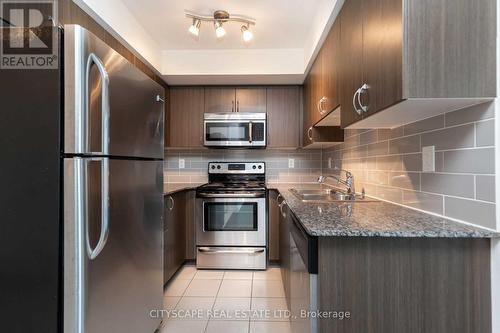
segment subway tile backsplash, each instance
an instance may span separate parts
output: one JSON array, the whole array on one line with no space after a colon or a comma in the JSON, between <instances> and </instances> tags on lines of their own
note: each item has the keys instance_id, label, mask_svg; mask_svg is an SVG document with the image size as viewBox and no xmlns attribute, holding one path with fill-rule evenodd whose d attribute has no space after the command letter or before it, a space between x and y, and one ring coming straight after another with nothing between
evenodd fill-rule
<instances>
[{"instance_id":1,"label":"subway tile backsplash","mask_svg":"<svg viewBox=\"0 0 500 333\"><path fill-rule=\"evenodd\" d=\"M267 177L269 183L314 183L320 174L338 174L337 169L346 169L354 174L357 191L365 190L366 194L396 203L495 229L495 187L494 106L491 102L483 104L437 116L390 130L385 129L345 130L345 143L323 150L228 150L224 149L174 150L166 152L164 165L165 181L172 183L207 183L207 169L209 161L265 161L267 166ZM435 145L435 173L422 172L422 147ZM185 168L179 169L179 159L185 159ZM294 159L294 168L288 167L290 157ZM331 169L327 162L331 158Z\"/></svg>"},{"instance_id":2,"label":"subway tile backsplash","mask_svg":"<svg viewBox=\"0 0 500 333\"><path fill-rule=\"evenodd\" d=\"M321 150L260 150L262 149L251 150L204 149L206 150L175 150L166 152L164 165L165 181L171 183L204 183L208 181L207 176L208 162L215 161L262 161L266 162L267 172L266 174L268 183L306 183L315 182L321 173ZM179 169L179 159L185 159L185 168ZM289 168L289 159L294 159L294 168Z\"/></svg>"},{"instance_id":3,"label":"subway tile backsplash","mask_svg":"<svg viewBox=\"0 0 500 333\"><path fill-rule=\"evenodd\" d=\"M495 195L494 190L495 174L494 123L494 103L483 104L437 116L389 130L383 129L345 130L345 143L322 151L322 174L336 174L338 169L346 169L354 174L356 188L358 192L364 189L366 194L386 200L490 228L495 228ZM422 172L422 149L426 146L435 146L436 173ZM329 169L329 158L331 165Z\"/></svg>"}]
</instances>

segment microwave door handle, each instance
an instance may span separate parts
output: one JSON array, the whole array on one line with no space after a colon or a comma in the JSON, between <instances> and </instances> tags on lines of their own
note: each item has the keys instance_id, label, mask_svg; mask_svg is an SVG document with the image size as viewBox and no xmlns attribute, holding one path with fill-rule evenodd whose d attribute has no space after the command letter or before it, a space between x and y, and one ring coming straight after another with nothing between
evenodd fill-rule
<instances>
[{"instance_id":1,"label":"microwave door handle","mask_svg":"<svg viewBox=\"0 0 500 333\"><path fill-rule=\"evenodd\" d=\"M253 124L251 120L249 123L249 142L252 143L253 135Z\"/></svg>"}]
</instances>

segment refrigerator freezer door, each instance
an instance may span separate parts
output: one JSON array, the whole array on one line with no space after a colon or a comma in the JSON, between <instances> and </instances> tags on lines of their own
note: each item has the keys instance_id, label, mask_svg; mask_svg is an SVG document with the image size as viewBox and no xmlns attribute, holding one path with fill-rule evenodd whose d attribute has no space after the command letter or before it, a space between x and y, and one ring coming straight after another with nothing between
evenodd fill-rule
<instances>
[{"instance_id":1,"label":"refrigerator freezer door","mask_svg":"<svg viewBox=\"0 0 500 333\"><path fill-rule=\"evenodd\" d=\"M64 141L64 152L68 154L80 154L100 156L104 155L147 158L163 158L164 118L164 88L138 69L122 56L90 32L77 25L66 25L64 33L65 118Z\"/></svg>"},{"instance_id":2,"label":"refrigerator freezer door","mask_svg":"<svg viewBox=\"0 0 500 333\"><path fill-rule=\"evenodd\" d=\"M123 333L154 332L160 323L160 319L150 317L150 310L162 309L163 295L163 193L162 161L126 160L99 158L84 158L77 157L64 159L65 181L64 198L64 252L64 333ZM107 191L104 185L106 177L109 177Z\"/></svg>"}]
</instances>

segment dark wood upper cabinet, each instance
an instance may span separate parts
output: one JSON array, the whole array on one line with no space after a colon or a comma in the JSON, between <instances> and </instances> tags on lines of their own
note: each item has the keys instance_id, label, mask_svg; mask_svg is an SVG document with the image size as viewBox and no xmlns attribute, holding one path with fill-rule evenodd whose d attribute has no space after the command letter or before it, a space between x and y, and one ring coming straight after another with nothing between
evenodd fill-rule
<instances>
[{"instance_id":1,"label":"dark wood upper cabinet","mask_svg":"<svg viewBox=\"0 0 500 333\"><path fill-rule=\"evenodd\" d=\"M310 78L310 94L309 107L308 111L309 113L308 117L309 121L309 126L312 126L320 120L322 116L320 108L320 101L322 94L323 82L322 63L321 59L322 53L323 48L319 54L311 69L309 74Z\"/></svg>"},{"instance_id":2,"label":"dark wood upper cabinet","mask_svg":"<svg viewBox=\"0 0 500 333\"><path fill-rule=\"evenodd\" d=\"M339 113L340 99L339 85L341 62L341 47L340 40L341 26L340 21L336 21L330 30L304 82L303 99L303 122L302 137L303 147L312 148L328 147L339 142L343 142L343 132L340 127Z\"/></svg>"},{"instance_id":3,"label":"dark wood upper cabinet","mask_svg":"<svg viewBox=\"0 0 500 333\"><path fill-rule=\"evenodd\" d=\"M266 88L258 87L243 87L235 89L236 112L266 112Z\"/></svg>"},{"instance_id":4,"label":"dark wood upper cabinet","mask_svg":"<svg viewBox=\"0 0 500 333\"><path fill-rule=\"evenodd\" d=\"M277 86L267 88L267 108L268 142L267 147L272 148L295 148L300 147L300 123L301 119L300 114L302 109L300 104L301 100L300 95L302 90L297 86Z\"/></svg>"},{"instance_id":5,"label":"dark wood upper cabinet","mask_svg":"<svg viewBox=\"0 0 500 333\"><path fill-rule=\"evenodd\" d=\"M363 34L362 40L363 44L362 51L363 49L363 83L367 84L369 88L366 93L361 96L363 105L368 105L368 109L362 116L366 117L378 111L386 108L402 100L402 60L403 56L402 41L403 34L402 23L402 0L363 0L362 18Z\"/></svg>"},{"instance_id":6,"label":"dark wood upper cabinet","mask_svg":"<svg viewBox=\"0 0 500 333\"><path fill-rule=\"evenodd\" d=\"M266 112L266 89L261 87L240 87L236 88L232 87L205 87L205 112L215 113L238 112Z\"/></svg>"},{"instance_id":7,"label":"dark wood upper cabinet","mask_svg":"<svg viewBox=\"0 0 500 333\"><path fill-rule=\"evenodd\" d=\"M341 31L340 20L334 21L334 23L324 43L320 57L321 63L322 81L319 105L322 113L322 117L339 107L340 103L339 84L340 54L341 55L340 35Z\"/></svg>"},{"instance_id":8,"label":"dark wood upper cabinet","mask_svg":"<svg viewBox=\"0 0 500 333\"><path fill-rule=\"evenodd\" d=\"M302 99L302 90L300 86L245 87L218 87L186 86L184 87L170 87L166 112L165 136L167 148L203 148L203 112L221 113L226 112L267 112L268 148L291 148L295 149L300 147Z\"/></svg>"},{"instance_id":9,"label":"dark wood upper cabinet","mask_svg":"<svg viewBox=\"0 0 500 333\"><path fill-rule=\"evenodd\" d=\"M205 87L205 112L212 113L216 113L235 112L236 108L235 95L235 89L230 87Z\"/></svg>"},{"instance_id":10,"label":"dark wood upper cabinet","mask_svg":"<svg viewBox=\"0 0 500 333\"><path fill-rule=\"evenodd\" d=\"M169 93L170 96L168 105L167 123L165 127L167 139L167 147L174 148L199 148L203 147L203 130L204 92L204 87L171 87Z\"/></svg>"},{"instance_id":11,"label":"dark wood upper cabinet","mask_svg":"<svg viewBox=\"0 0 500 333\"><path fill-rule=\"evenodd\" d=\"M345 127L353 123L362 119L362 116L356 112L353 105L357 101L353 101L353 97L358 88L361 87L363 81L362 68L362 63L363 57L362 50L363 32L360 15L362 8L362 0L346 0L337 20L341 25L341 37L340 76L340 91L341 113L341 126Z\"/></svg>"},{"instance_id":12,"label":"dark wood upper cabinet","mask_svg":"<svg viewBox=\"0 0 500 333\"><path fill-rule=\"evenodd\" d=\"M341 122L343 127L356 128L391 128L447 112L492 100L496 95L496 37L495 0L483 0L472 2L464 0L421 1L398 0L346 0L337 20L341 26L341 63L340 74Z\"/></svg>"}]
</instances>

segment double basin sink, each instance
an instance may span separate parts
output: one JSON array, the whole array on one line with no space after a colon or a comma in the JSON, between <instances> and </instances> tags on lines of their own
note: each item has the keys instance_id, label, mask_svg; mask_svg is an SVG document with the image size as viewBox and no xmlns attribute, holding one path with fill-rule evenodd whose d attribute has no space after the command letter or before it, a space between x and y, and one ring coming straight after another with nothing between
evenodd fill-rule
<instances>
[{"instance_id":1,"label":"double basin sink","mask_svg":"<svg viewBox=\"0 0 500 333\"><path fill-rule=\"evenodd\" d=\"M326 188L322 187L317 189L303 189L293 188L289 190L299 199L303 202L323 203L334 202L375 202L378 200L371 198L367 197L363 195L355 194L350 194L346 192L331 188Z\"/></svg>"}]
</instances>

